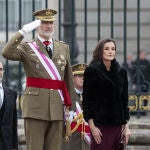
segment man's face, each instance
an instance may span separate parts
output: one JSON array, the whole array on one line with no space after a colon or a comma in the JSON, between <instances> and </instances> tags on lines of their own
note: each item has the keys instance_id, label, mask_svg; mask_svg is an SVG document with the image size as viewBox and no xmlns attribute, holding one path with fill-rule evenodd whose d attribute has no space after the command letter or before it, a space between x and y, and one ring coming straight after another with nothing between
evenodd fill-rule
<instances>
[{"instance_id":1,"label":"man's face","mask_svg":"<svg viewBox=\"0 0 150 150\"><path fill-rule=\"evenodd\" d=\"M0 82L2 82L4 70L3 72L3 66L1 62L0 63Z\"/></svg>"},{"instance_id":2,"label":"man's face","mask_svg":"<svg viewBox=\"0 0 150 150\"><path fill-rule=\"evenodd\" d=\"M41 23L38 27L37 29L39 36L47 40L52 37L52 36L54 33L54 26L55 26L54 22L45 21L41 21Z\"/></svg>"},{"instance_id":3,"label":"man's face","mask_svg":"<svg viewBox=\"0 0 150 150\"><path fill-rule=\"evenodd\" d=\"M81 90L83 89L83 74L77 74L79 75L74 75L74 85L76 89Z\"/></svg>"}]
</instances>

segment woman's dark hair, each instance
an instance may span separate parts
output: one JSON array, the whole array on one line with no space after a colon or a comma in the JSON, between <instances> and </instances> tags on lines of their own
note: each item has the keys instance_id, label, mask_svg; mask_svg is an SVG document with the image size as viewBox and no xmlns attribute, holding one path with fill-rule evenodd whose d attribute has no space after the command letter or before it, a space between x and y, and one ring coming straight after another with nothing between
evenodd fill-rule
<instances>
[{"instance_id":1,"label":"woman's dark hair","mask_svg":"<svg viewBox=\"0 0 150 150\"><path fill-rule=\"evenodd\" d=\"M93 52L93 57L90 63L90 64L99 60L100 59L102 59L103 54L103 50L105 43L112 42L114 43L115 47L116 50L116 43L113 39L109 38L105 39L104 39L98 42L96 47Z\"/></svg>"}]
</instances>

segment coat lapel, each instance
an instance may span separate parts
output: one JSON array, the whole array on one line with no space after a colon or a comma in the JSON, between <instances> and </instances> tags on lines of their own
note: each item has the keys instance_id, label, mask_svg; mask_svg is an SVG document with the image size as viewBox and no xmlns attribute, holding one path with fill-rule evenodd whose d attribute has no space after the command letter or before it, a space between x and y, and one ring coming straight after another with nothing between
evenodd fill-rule
<instances>
[{"instance_id":1,"label":"coat lapel","mask_svg":"<svg viewBox=\"0 0 150 150\"><path fill-rule=\"evenodd\" d=\"M39 47L39 49L42 53L48 57L49 57L49 56L44 46L38 38L36 38L35 41Z\"/></svg>"},{"instance_id":2,"label":"coat lapel","mask_svg":"<svg viewBox=\"0 0 150 150\"><path fill-rule=\"evenodd\" d=\"M59 56L60 48L59 43L57 41L53 40L53 52L52 59L54 59L58 54Z\"/></svg>"},{"instance_id":3,"label":"coat lapel","mask_svg":"<svg viewBox=\"0 0 150 150\"><path fill-rule=\"evenodd\" d=\"M60 48L59 43L57 41L53 40L53 50L52 59L54 59L58 54L59 56ZM49 57L49 56L44 46L38 38L36 38L35 41L39 47L39 50L48 57Z\"/></svg>"},{"instance_id":4,"label":"coat lapel","mask_svg":"<svg viewBox=\"0 0 150 150\"><path fill-rule=\"evenodd\" d=\"M9 100L9 94L7 88L3 87L4 91L4 97L3 101L4 101L6 107L7 107L7 103L10 103L8 102ZM7 101L6 102L6 100L7 100Z\"/></svg>"},{"instance_id":5,"label":"coat lapel","mask_svg":"<svg viewBox=\"0 0 150 150\"><path fill-rule=\"evenodd\" d=\"M106 71L104 67L103 66L102 62L99 63L97 69L98 67L97 71L99 75L99 77L105 78L103 79L105 80L114 86L115 86L115 84L106 73Z\"/></svg>"}]
</instances>

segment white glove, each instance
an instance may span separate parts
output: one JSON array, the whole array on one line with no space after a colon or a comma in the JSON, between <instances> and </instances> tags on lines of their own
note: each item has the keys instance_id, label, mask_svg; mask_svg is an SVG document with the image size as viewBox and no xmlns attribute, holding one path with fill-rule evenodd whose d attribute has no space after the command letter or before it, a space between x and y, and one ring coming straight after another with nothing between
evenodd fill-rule
<instances>
[{"instance_id":1,"label":"white glove","mask_svg":"<svg viewBox=\"0 0 150 150\"><path fill-rule=\"evenodd\" d=\"M69 118L70 124L72 122L74 115L74 111L69 111Z\"/></svg>"},{"instance_id":2,"label":"white glove","mask_svg":"<svg viewBox=\"0 0 150 150\"><path fill-rule=\"evenodd\" d=\"M36 28L41 24L41 20L36 20L34 21L24 25L22 29L21 30L26 33L30 32Z\"/></svg>"}]
</instances>

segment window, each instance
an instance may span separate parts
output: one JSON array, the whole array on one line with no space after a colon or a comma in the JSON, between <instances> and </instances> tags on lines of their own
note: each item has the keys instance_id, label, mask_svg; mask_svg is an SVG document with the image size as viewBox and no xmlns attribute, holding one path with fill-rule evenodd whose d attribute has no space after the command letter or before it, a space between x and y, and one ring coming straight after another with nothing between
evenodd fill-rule
<instances>
[{"instance_id":1,"label":"window","mask_svg":"<svg viewBox=\"0 0 150 150\"><path fill-rule=\"evenodd\" d=\"M6 7L6 0L0 0L0 8L2 16L1 14L0 17L0 30L5 30L6 28L6 19L9 19L7 20L8 24L8 29L11 30L17 30L19 27L19 22L21 21L21 24L25 24L31 21L32 21L33 16L32 15L32 11L33 13L32 8L33 10L32 5L33 7L32 2L32 0L21 0L21 5L19 3L19 1L17 0L7 0L8 5ZM34 5L35 10L39 10L43 8L45 5L45 1L39 0L35 0L35 5L34 3L35 7ZM21 19L20 21L19 18L19 4L21 6L21 9L22 7L21 12ZM6 9L8 9L8 11L6 14Z\"/></svg>"}]
</instances>

